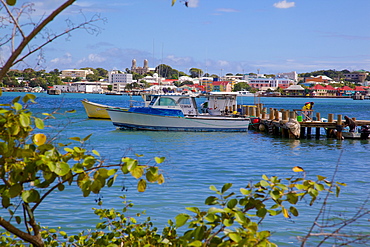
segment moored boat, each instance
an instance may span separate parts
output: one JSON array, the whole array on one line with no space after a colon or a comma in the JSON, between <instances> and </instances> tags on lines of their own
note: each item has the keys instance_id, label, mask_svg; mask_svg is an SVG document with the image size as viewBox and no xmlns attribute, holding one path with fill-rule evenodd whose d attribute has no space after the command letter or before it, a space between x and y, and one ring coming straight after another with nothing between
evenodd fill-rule
<instances>
[{"instance_id":1,"label":"moored boat","mask_svg":"<svg viewBox=\"0 0 370 247\"><path fill-rule=\"evenodd\" d=\"M110 119L110 117L107 111L105 110L110 107L112 107L111 106L100 104L89 101L86 99L82 100L81 101L85 109L86 113L89 118L102 119Z\"/></svg>"},{"instance_id":2,"label":"moored boat","mask_svg":"<svg viewBox=\"0 0 370 247\"><path fill-rule=\"evenodd\" d=\"M244 116L240 116L236 110L232 110L237 108L236 103L236 95L208 95L207 106L203 106L201 112L198 108L196 101L197 95L181 94L162 94L160 95L151 95L152 99L148 106L142 107L132 107L127 110L120 108L108 108L107 111L114 125L120 129L147 130L180 131L199 131L203 132L214 131L225 131L242 132L247 131L250 121Z\"/></svg>"}]
</instances>

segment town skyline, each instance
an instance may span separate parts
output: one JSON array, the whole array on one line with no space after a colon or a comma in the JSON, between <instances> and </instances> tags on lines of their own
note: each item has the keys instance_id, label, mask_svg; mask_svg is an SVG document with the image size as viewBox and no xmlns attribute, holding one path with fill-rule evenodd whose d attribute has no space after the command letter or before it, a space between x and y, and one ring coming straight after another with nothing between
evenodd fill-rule
<instances>
[{"instance_id":1,"label":"town skyline","mask_svg":"<svg viewBox=\"0 0 370 247\"><path fill-rule=\"evenodd\" d=\"M249 72L255 73L272 74L294 71L298 73L320 70L370 70L370 54L367 47L370 36L363 32L367 29L366 12L370 7L370 1L360 0L354 3L347 0L333 1L287 1L271 0L252 2L228 2L217 0L210 2L202 0L190 0L187 7L179 0L172 8L170 0L153 1L145 0L137 2L131 0L102 2L95 0L78 1L61 16L55 19L50 26L51 31L65 28L64 19L68 18L74 23L81 21L81 10L87 17L98 12L107 22L96 24L102 30L98 36L92 36L81 30L75 31L69 39L59 38L47 46L44 51L44 62L34 69L52 70L53 68L68 69L87 67L123 70L131 65L131 60L136 58L139 67L144 59L148 59L150 68L160 64L169 64L177 70L186 72L191 68L201 68L205 73L221 75ZM60 3L55 1L35 1L35 18L49 13ZM16 3L20 5L26 1L22 0Z\"/></svg>"}]
</instances>

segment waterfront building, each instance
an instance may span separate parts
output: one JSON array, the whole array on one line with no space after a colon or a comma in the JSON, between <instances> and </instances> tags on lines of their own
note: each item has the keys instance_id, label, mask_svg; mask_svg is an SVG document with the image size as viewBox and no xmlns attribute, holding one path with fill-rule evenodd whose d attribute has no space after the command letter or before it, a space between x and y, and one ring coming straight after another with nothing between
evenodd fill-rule
<instances>
[{"instance_id":1,"label":"waterfront building","mask_svg":"<svg viewBox=\"0 0 370 247\"><path fill-rule=\"evenodd\" d=\"M136 59L133 59L132 62L131 70L133 73L137 73L141 75L143 75L151 71L155 72L155 69L151 68L150 69L148 65L148 61L146 58L144 61L144 66L142 67L138 67L136 63Z\"/></svg>"},{"instance_id":2,"label":"waterfront building","mask_svg":"<svg viewBox=\"0 0 370 247\"><path fill-rule=\"evenodd\" d=\"M321 76L311 77L305 77L304 79L304 83L309 84L327 84L333 82L333 78L332 80L331 78L326 76L320 75Z\"/></svg>"},{"instance_id":3,"label":"waterfront building","mask_svg":"<svg viewBox=\"0 0 370 247\"><path fill-rule=\"evenodd\" d=\"M363 70L359 70L361 71L355 71L350 73L344 74L345 79L350 81L355 82L364 83L369 73Z\"/></svg>"},{"instance_id":4,"label":"waterfront building","mask_svg":"<svg viewBox=\"0 0 370 247\"><path fill-rule=\"evenodd\" d=\"M296 83L295 81L290 79L284 78L253 78L255 79L250 79L249 83L248 83L250 86L261 90L265 88L269 88L273 89L280 88L284 89L289 87L291 85L295 85Z\"/></svg>"},{"instance_id":5,"label":"waterfront building","mask_svg":"<svg viewBox=\"0 0 370 247\"><path fill-rule=\"evenodd\" d=\"M283 89L283 95L292 96L304 96L305 94L305 89L300 85L291 85L287 88Z\"/></svg>"},{"instance_id":6,"label":"waterfront building","mask_svg":"<svg viewBox=\"0 0 370 247\"><path fill-rule=\"evenodd\" d=\"M215 92L231 92L232 90L232 83L229 81L214 81L208 86L212 87L210 89L210 91Z\"/></svg>"},{"instance_id":7,"label":"waterfront building","mask_svg":"<svg viewBox=\"0 0 370 247\"><path fill-rule=\"evenodd\" d=\"M107 88L107 83L99 82L95 82L79 81L81 82L76 82L60 85L54 85L52 89L56 90L60 90L61 92L78 93L91 93L100 94L104 92L104 88Z\"/></svg>"},{"instance_id":8,"label":"waterfront building","mask_svg":"<svg viewBox=\"0 0 370 247\"><path fill-rule=\"evenodd\" d=\"M282 78L287 78L293 80L295 82L299 81L298 80L298 75L296 71L291 71L293 72L279 73L278 72L277 77Z\"/></svg>"},{"instance_id":9,"label":"waterfront building","mask_svg":"<svg viewBox=\"0 0 370 247\"><path fill-rule=\"evenodd\" d=\"M77 78L86 79L86 76L89 74L94 74L92 70L88 69L89 70L80 70L72 69L68 69L66 70L62 70L61 73L61 78L69 77L73 78Z\"/></svg>"}]
</instances>

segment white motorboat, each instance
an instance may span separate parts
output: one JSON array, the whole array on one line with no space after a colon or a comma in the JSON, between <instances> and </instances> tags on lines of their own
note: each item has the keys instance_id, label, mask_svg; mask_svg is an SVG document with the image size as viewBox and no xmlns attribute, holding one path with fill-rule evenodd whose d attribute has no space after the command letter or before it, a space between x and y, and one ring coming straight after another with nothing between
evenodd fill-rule
<instances>
[{"instance_id":1,"label":"white motorboat","mask_svg":"<svg viewBox=\"0 0 370 247\"><path fill-rule=\"evenodd\" d=\"M116 108L108 108L107 111L113 124L120 129L147 130L178 131L227 131L242 132L247 131L250 122L249 118L240 115L237 111L236 94L220 94L207 96L207 106L203 105L202 110L198 109L196 101L197 95L181 94L161 94L159 95L151 95L152 99L148 106L144 107L132 107L128 109Z\"/></svg>"}]
</instances>

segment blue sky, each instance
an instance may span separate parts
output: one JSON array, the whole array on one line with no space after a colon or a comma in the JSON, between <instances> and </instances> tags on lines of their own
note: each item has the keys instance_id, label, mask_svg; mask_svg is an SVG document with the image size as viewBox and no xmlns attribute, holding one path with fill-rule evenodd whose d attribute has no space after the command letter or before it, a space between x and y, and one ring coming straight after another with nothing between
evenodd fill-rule
<instances>
[{"instance_id":1,"label":"blue sky","mask_svg":"<svg viewBox=\"0 0 370 247\"><path fill-rule=\"evenodd\" d=\"M186 72L191 68L195 67L211 74L241 73L258 72L268 74L295 71L299 73L325 69L370 70L370 23L368 15L370 8L369 0L237 0L189 0L187 8L181 0L171 7L171 0L85 0L78 1L54 21L48 28L56 32L65 29L65 19L70 18L75 24L83 19L80 10L87 17L99 12L108 21L97 23L101 30L100 35L91 35L83 30L74 31L69 39L61 38L51 43L44 51L46 70L88 67L111 69L121 69L130 68L132 59L137 59L137 66L143 66L143 59L148 59L150 68L162 63L169 65L173 68ZM53 0L35 2L36 14L50 13L61 1ZM18 5L25 1L18 1Z\"/></svg>"}]
</instances>

